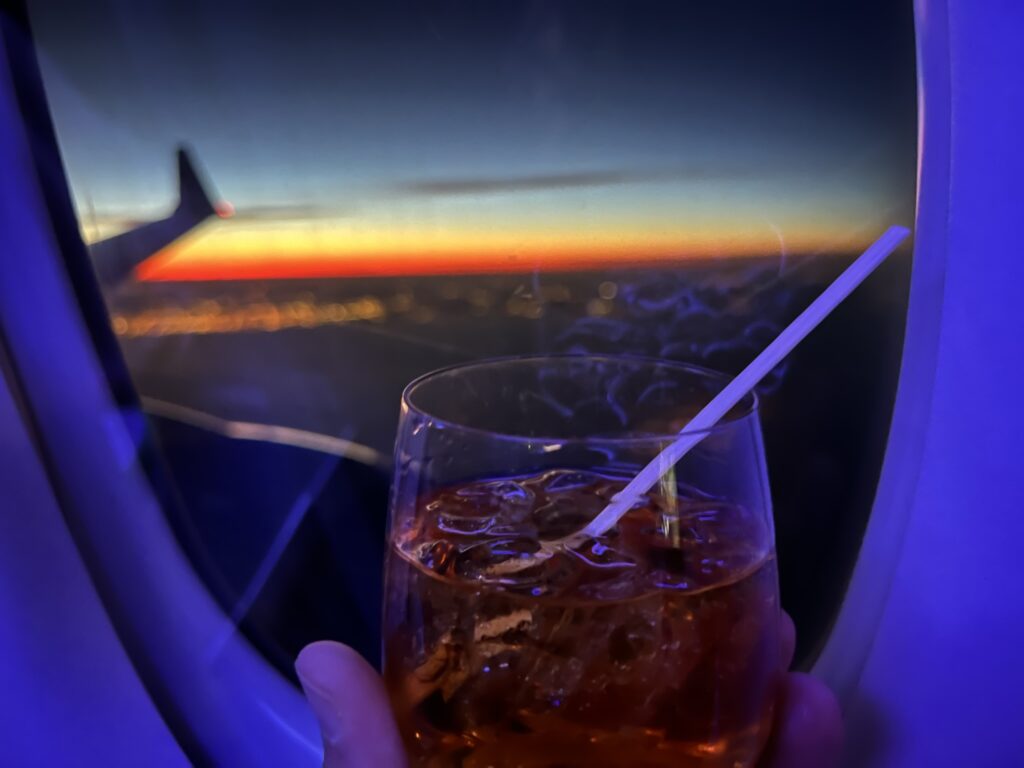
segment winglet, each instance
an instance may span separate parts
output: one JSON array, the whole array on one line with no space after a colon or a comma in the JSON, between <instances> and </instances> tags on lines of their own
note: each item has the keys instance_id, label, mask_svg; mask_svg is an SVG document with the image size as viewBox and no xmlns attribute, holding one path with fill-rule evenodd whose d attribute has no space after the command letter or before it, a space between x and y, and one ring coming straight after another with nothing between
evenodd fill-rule
<instances>
[{"instance_id":1,"label":"winglet","mask_svg":"<svg viewBox=\"0 0 1024 768\"><path fill-rule=\"evenodd\" d=\"M218 209L212 202L206 186L201 179L192 158L193 153L187 145L180 145L177 149L177 158L179 201L176 212L187 215L192 220L199 221L218 213Z\"/></svg>"},{"instance_id":2,"label":"winglet","mask_svg":"<svg viewBox=\"0 0 1024 768\"><path fill-rule=\"evenodd\" d=\"M179 194L179 200L172 214L166 218L146 224L90 246L94 268L103 286L110 288L129 278L136 267L158 251L164 248L211 216L216 215L226 219L234 210L227 202L212 203L208 187L197 168L193 153L186 145L180 145L176 152Z\"/></svg>"}]
</instances>

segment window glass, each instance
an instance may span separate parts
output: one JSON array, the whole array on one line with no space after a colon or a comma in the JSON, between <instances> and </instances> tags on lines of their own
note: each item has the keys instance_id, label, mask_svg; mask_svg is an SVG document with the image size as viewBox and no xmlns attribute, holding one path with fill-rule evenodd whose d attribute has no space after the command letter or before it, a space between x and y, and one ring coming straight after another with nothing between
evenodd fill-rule
<instances>
[{"instance_id":1,"label":"window glass","mask_svg":"<svg viewBox=\"0 0 1024 768\"><path fill-rule=\"evenodd\" d=\"M604 351L661 356L735 373L885 226L913 221L916 127L913 21L910 2L502 2L168 2L34 0L29 4L51 110L80 224L104 290L112 324L181 499L174 529L226 610L282 670L303 642L322 636L344 639L375 659L386 495L400 391L410 379L431 369L477 357L542 352ZM835 612L870 510L895 389L909 272L909 250L889 262L760 387L777 524L784 602L800 626L802 657L812 653Z\"/></svg>"}]
</instances>

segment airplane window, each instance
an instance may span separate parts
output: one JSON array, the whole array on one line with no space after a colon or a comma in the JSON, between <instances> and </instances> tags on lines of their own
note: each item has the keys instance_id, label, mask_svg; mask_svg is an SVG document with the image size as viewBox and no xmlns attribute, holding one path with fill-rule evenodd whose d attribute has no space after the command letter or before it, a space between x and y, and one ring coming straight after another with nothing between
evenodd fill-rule
<instances>
[{"instance_id":1,"label":"airplane window","mask_svg":"<svg viewBox=\"0 0 1024 768\"><path fill-rule=\"evenodd\" d=\"M334 637L377 659L383 529L399 395L406 382L429 370L482 356L596 351L661 356L735 373L842 268L889 224L912 222L917 147L912 3L737 2L403 2L160 2L33 0L29 7L50 107L79 220L115 331L179 498L172 525L212 591L249 638L288 675L297 649L314 638ZM763 421L777 522L783 601L800 628L800 657L811 658L835 614L864 530L882 458L898 371L910 260L905 248L761 385Z\"/></svg>"}]
</instances>

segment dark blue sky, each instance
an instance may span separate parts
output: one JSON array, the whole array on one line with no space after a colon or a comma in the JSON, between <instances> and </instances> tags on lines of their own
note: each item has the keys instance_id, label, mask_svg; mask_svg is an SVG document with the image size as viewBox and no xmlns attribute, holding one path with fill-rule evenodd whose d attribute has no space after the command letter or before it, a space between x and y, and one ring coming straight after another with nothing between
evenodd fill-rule
<instances>
[{"instance_id":1,"label":"dark blue sky","mask_svg":"<svg viewBox=\"0 0 1024 768\"><path fill-rule=\"evenodd\" d=\"M173 199L170 156L175 142L193 143L217 186L242 214L233 227L277 227L292 233L329 230L322 248L388 231L463 234L508 227L520 232L587 231L590 243L638 236L636 248L654 247L636 233L661 232L658 248L669 248L683 226L717 237L744 221L764 220L802 244L908 217L913 205L915 114L912 8L909 2L462 2L133 2L44 0L30 3L59 136L87 236L93 223L107 230L156 213Z\"/></svg>"}]
</instances>

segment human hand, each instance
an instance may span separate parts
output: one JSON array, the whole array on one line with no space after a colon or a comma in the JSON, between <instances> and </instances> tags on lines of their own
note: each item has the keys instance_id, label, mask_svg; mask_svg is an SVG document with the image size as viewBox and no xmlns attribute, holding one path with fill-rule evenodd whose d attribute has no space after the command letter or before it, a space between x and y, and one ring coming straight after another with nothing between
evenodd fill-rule
<instances>
[{"instance_id":1,"label":"human hand","mask_svg":"<svg viewBox=\"0 0 1024 768\"><path fill-rule=\"evenodd\" d=\"M296 668L310 704L320 724L325 749L324 768L402 768L406 761L398 731L390 711L387 694L377 673L355 651L339 643L324 641L308 645L298 656ZM789 672L783 681L773 732L766 752L759 764L759 768L830 768L838 763L842 740L842 725L839 707L834 695L821 682L806 674ZM787 668L796 644L792 622L786 616L782 626L782 645Z\"/></svg>"}]
</instances>

